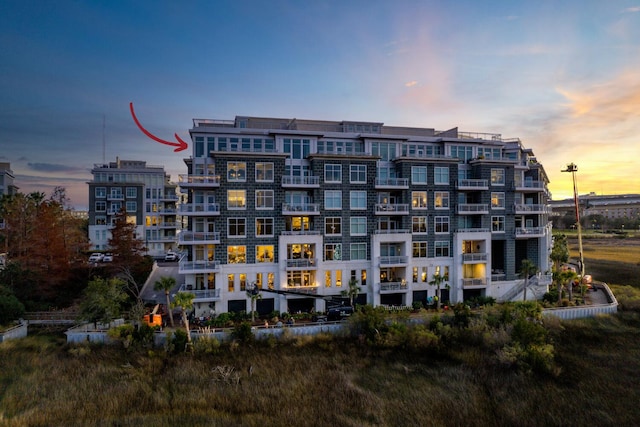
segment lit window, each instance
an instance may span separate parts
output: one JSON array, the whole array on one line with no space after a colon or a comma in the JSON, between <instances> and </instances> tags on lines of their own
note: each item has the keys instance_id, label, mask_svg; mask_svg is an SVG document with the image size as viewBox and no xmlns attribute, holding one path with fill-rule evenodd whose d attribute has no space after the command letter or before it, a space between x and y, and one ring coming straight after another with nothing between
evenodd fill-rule
<instances>
[{"instance_id":1,"label":"lit window","mask_svg":"<svg viewBox=\"0 0 640 427\"><path fill-rule=\"evenodd\" d=\"M503 209L505 206L505 193L501 192L494 192L492 193L491 194L491 207L494 208L499 209Z\"/></svg>"},{"instance_id":2,"label":"lit window","mask_svg":"<svg viewBox=\"0 0 640 427\"><path fill-rule=\"evenodd\" d=\"M230 264L246 264L246 246L227 246L228 262Z\"/></svg>"},{"instance_id":3,"label":"lit window","mask_svg":"<svg viewBox=\"0 0 640 427\"><path fill-rule=\"evenodd\" d=\"M503 216L492 216L492 232L504 232L505 230L505 217Z\"/></svg>"},{"instance_id":4,"label":"lit window","mask_svg":"<svg viewBox=\"0 0 640 427\"><path fill-rule=\"evenodd\" d=\"M273 182L274 178L274 163L256 163L255 168L255 180L265 182Z\"/></svg>"},{"instance_id":5,"label":"lit window","mask_svg":"<svg viewBox=\"0 0 640 427\"><path fill-rule=\"evenodd\" d=\"M440 192L436 191L434 194L434 207L437 209L448 209L449 207L449 193L447 192Z\"/></svg>"},{"instance_id":6,"label":"lit window","mask_svg":"<svg viewBox=\"0 0 640 427\"><path fill-rule=\"evenodd\" d=\"M274 262L274 245L265 245L263 246L256 246L256 263L270 263Z\"/></svg>"},{"instance_id":7,"label":"lit window","mask_svg":"<svg viewBox=\"0 0 640 427\"><path fill-rule=\"evenodd\" d=\"M494 185L504 185L505 183L505 170L503 169L491 169L491 184Z\"/></svg>"},{"instance_id":8,"label":"lit window","mask_svg":"<svg viewBox=\"0 0 640 427\"><path fill-rule=\"evenodd\" d=\"M328 235L341 235L341 217L326 217L325 220L325 234Z\"/></svg>"},{"instance_id":9,"label":"lit window","mask_svg":"<svg viewBox=\"0 0 640 427\"><path fill-rule=\"evenodd\" d=\"M227 162L227 180L231 182L246 182L246 162Z\"/></svg>"},{"instance_id":10,"label":"lit window","mask_svg":"<svg viewBox=\"0 0 640 427\"><path fill-rule=\"evenodd\" d=\"M228 190L227 205L228 209L246 209L246 190Z\"/></svg>"},{"instance_id":11,"label":"lit window","mask_svg":"<svg viewBox=\"0 0 640 427\"><path fill-rule=\"evenodd\" d=\"M412 253L413 258L425 258L428 256L427 247L427 242L412 242Z\"/></svg>"},{"instance_id":12,"label":"lit window","mask_svg":"<svg viewBox=\"0 0 640 427\"><path fill-rule=\"evenodd\" d=\"M412 208L415 209L426 209L427 207L427 192L425 191L416 191L412 192Z\"/></svg>"},{"instance_id":13,"label":"lit window","mask_svg":"<svg viewBox=\"0 0 640 427\"><path fill-rule=\"evenodd\" d=\"M332 243L330 244L325 244L325 261L338 261L342 259L341 252L341 248L342 244L340 243Z\"/></svg>"}]
</instances>

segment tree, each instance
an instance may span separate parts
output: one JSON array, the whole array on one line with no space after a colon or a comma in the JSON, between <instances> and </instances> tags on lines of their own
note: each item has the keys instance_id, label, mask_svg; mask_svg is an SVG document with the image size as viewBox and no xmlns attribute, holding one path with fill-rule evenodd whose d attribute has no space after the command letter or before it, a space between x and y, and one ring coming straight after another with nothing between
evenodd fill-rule
<instances>
[{"instance_id":1,"label":"tree","mask_svg":"<svg viewBox=\"0 0 640 427\"><path fill-rule=\"evenodd\" d=\"M348 283L348 289L341 292L342 296L348 296L350 301L350 306L354 308L354 300L358 295L361 289L358 285L359 285L359 283L355 278L351 278L349 282Z\"/></svg>"},{"instance_id":2,"label":"tree","mask_svg":"<svg viewBox=\"0 0 640 427\"><path fill-rule=\"evenodd\" d=\"M114 265L122 265L130 267L139 263L142 261L145 249L143 241L137 237L136 230L135 217L130 219L124 207L116 214L111 231L111 237L108 242L109 247L117 255L114 259Z\"/></svg>"},{"instance_id":3,"label":"tree","mask_svg":"<svg viewBox=\"0 0 640 427\"><path fill-rule=\"evenodd\" d=\"M187 337L187 345L191 345L191 338L188 318L187 315L187 310L191 310L193 307L193 301L195 297L194 293L184 292L179 292L174 296L174 300L170 308L180 307L181 311L182 320L186 331Z\"/></svg>"},{"instance_id":4,"label":"tree","mask_svg":"<svg viewBox=\"0 0 640 427\"><path fill-rule=\"evenodd\" d=\"M172 289L176 286L176 281L174 277L164 276L154 283L154 290L159 291L161 290L164 291L166 299L166 306L169 313L168 314L170 319L171 327L175 327L173 317L171 314L170 305L170 298L169 294Z\"/></svg>"},{"instance_id":5,"label":"tree","mask_svg":"<svg viewBox=\"0 0 640 427\"><path fill-rule=\"evenodd\" d=\"M566 236L567 235L561 234L554 236L553 244L550 256L550 258L553 263L553 280L557 287L558 293L558 304L560 304L562 299L562 287L561 266L569 260L569 251Z\"/></svg>"},{"instance_id":6,"label":"tree","mask_svg":"<svg viewBox=\"0 0 640 427\"><path fill-rule=\"evenodd\" d=\"M260 290L254 282L252 289L247 289L246 294L250 297L251 301L251 322L253 323L255 320L255 309L256 301L262 299L262 294L261 296Z\"/></svg>"},{"instance_id":7,"label":"tree","mask_svg":"<svg viewBox=\"0 0 640 427\"><path fill-rule=\"evenodd\" d=\"M537 266L531 261L527 259L524 259L521 264L521 268L520 272L524 277L524 293L523 300L526 301L527 299L527 290L529 283L529 277L533 274L535 274L538 270Z\"/></svg>"},{"instance_id":8,"label":"tree","mask_svg":"<svg viewBox=\"0 0 640 427\"><path fill-rule=\"evenodd\" d=\"M84 320L93 322L95 326L99 322L109 324L114 318L121 316L122 305L128 297L122 288L124 284L120 279L114 278L109 279L99 278L90 281L83 294L83 298L80 304L80 317Z\"/></svg>"},{"instance_id":9,"label":"tree","mask_svg":"<svg viewBox=\"0 0 640 427\"><path fill-rule=\"evenodd\" d=\"M439 274L434 274L432 279L429 283L429 285L436 286L437 288L436 292L437 306L437 310L441 309L440 308L441 302L441 286L445 283L446 279L446 277Z\"/></svg>"},{"instance_id":10,"label":"tree","mask_svg":"<svg viewBox=\"0 0 640 427\"><path fill-rule=\"evenodd\" d=\"M20 302L9 288L0 284L0 325L6 324L23 316L25 309L24 305Z\"/></svg>"}]
</instances>

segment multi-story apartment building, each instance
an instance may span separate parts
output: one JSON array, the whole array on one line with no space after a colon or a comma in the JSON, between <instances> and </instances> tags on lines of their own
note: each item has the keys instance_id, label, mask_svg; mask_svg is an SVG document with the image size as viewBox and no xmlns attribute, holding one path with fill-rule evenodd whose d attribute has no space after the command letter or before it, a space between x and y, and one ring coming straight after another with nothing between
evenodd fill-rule
<instances>
[{"instance_id":1,"label":"multi-story apartment building","mask_svg":"<svg viewBox=\"0 0 640 427\"><path fill-rule=\"evenodd\" d=\"M162 166L148 166L145 161L117 160L106 164L96 164L92 170L93 181L89 182L89 238L93 250L107 250L110 237L110 229L116 214L122 209L126 209L131 221L135 221L137 236L144 241L149 255L160 256L177 246L177 232L178 228L177 213L177 184L171 183Z\"/></svg>"},{"instance_id":2,"label":"multi-story apartment building","mask_svg":"<svg viewBox=\"0 0 640 427\"><path fill-rule=\"evenodd\" d=\"M260 312L326 310L324 297L342 298L350 280L356 279L361 290L357 302L378 305L410 305L415 301L424 302L437 291L430 283L436 274L445 278L442 301L458 302L477 296L490 296L499 299L515 297L521 282L519 272L522 261L529 258L543 272L548 271L552 229L548 220L548 177L531 150L523 147L519 139L503 139L500 135L461 133L456 129L440 132L433 129L386 126L382 123L241 117L230 120L195 120L191 133L193 156L185 161L189 172L179 178L180 189L189 196L179 212L187 218L188 229L180 233L179 243L189 251L178 267L185 279L182 289L194 292L197 315L252 309L246 292L255 285L264 290L256 308ZM268 290L285 291L292 293L273 293Z\"/></svg>"},{"instance_id":3,"label":"multi-story apartment building","mask_svg":"<svg viewBox=\"0 0 640 427\"><path fill-rule=\"evenodd\" d=\"M5 195L12 195L17 193L18 187L14 185L14 180L15 178L9 162L0 162L0 196Z\"/></svg>"}]
</instances>

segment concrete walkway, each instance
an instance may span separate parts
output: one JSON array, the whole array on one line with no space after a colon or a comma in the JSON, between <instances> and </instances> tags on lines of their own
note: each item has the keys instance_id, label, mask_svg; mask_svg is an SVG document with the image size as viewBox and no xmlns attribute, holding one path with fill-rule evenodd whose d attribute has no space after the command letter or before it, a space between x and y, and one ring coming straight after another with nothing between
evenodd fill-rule
<instances>
[{"instance_id":1,"label":"concrete walkway","mask_svg":"<svg viewBox=\"0 0 640 427\"><path fill-rule=\"evenodd\" d=\"M179 273L178 263L174 262L157 262L142 289L141 294L142 299L146 302L153 303L166 303L166 298L164 292L154 290L154 286L155 282L160 280L163 276L173 277L176 281L176 286L170 291L170 295L175 294L178 290L183 281L182 277Z\"/></svg>"}]
</instances>

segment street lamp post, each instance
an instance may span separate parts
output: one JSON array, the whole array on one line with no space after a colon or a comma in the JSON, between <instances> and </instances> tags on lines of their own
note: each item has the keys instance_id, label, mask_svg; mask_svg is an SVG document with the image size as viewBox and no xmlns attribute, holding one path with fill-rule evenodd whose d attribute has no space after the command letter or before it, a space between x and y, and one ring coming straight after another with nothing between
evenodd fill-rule
<instances>
[{"instance_id":1,"label":"street lamp post","mask_svg":"<svg viewBox=\"0 0 640 427\"><path fill-rule=\"evenodd\" d=\"M581 227L579 211L579 202L577 186L576 177L576 173L578 170L578 166L573 163L568 164L566 169L560 172L571 172L572 174L574 195L575 211L577 226L578 235L579 255L579 263L581 281L585 272L583 252L582 239Z\"/></svg>"}]
</instances>

